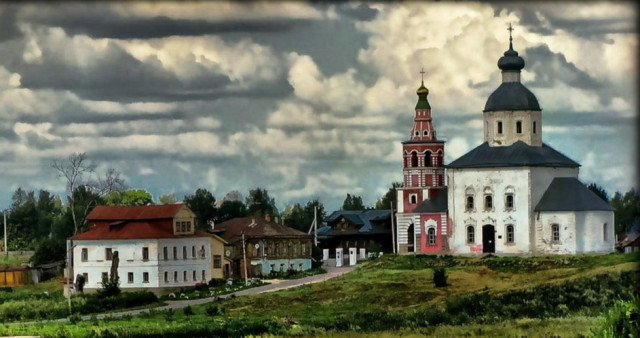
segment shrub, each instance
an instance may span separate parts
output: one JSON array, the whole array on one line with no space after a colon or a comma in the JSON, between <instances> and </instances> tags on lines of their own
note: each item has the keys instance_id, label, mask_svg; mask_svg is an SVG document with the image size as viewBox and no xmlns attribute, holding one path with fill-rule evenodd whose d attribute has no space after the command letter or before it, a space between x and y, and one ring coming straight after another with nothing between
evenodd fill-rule
<instances>
[{"instance_id":1,"label":"shrub","mask_svg":"<svg viewBox=\"0 0 640 338\"><path fill-rule=\"evenodd\" d=\"M119 287L119 277L116 281L112 281L108 279L102 281L103 287L102 285L102 289L97 290L97 293L100 298L104 298L118 295L121 291Z\"/></svg>"},{"instance_id":2,"label":"shrub","mask_svg":"<svg viewBox=\"0 0 640 338\"><path fill-rule=\"evenodd\" d=\"M81 321L82 321L82 319L81 315L77 313L72 313L68 318L70 323L72 324L76 324Z\"/></svg>"},{"instance_id":3,"label":"shrub","mask_svg":"<svg viewBox=\"0 0 640 338\"><path fill-rule=\"evenodd\" d=\"M635 298L631 301L617 301L613 307L605 315L599 327L593 330L594 336L610 338L608 337L635 337L640 331L640 298Z\"/></svg>"},{"instance_id":4,"label":"shrub","mask_svg":"<svg viewBox=\"0 0 640 338\"><path fill-rule=\"evenodd\" d=\"M441 268L436 268L434 269L433 280L435 284L436 287L446 287L447 285L447 278L446 271L444 267L439 267Z\"/></svg>"},{"instance_id":5,"label":"shrub","mask_svg":"<svg viewBox=\"0 0 640 338\"><path fill-rule=\"evenodd\" d=\"M189 305L183 309L185 315L188 316L193 315L194 313L194 312L191 306Z\"/></svg>"}]
</instances>

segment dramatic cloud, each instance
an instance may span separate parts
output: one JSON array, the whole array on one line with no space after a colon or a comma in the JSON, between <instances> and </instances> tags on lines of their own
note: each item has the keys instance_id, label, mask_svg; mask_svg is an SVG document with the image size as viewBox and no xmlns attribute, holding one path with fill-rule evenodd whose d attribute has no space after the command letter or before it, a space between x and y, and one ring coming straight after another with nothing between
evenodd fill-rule
<instances>
[{"instance_id":1,"label":"dramatic cloud","mask_svg":"<svg viewBox=\"0 0 640 338\"><path fill-rule=\"evenodd\" d=\"M52 5L41 3L0 4L0 183L8 189L0 198L0 208L8 206L13 188L46 189L60 195L65 188L48 164L75 152L86 152L95 163L122 171L130 186L147 189L155 196L174 192L179 199L201 187L210 189L218 199L233 189L245 193L258 186L267 188L282 210L286 204L320 198L330 210L340 207L346 193L362 195L366 205L372 205L394 182L401 181L402 142L409 138L422 68L438 139L446 141L445 162L451 161L483 142L482 110L489 95L499 86L501 77L496 62L508 47L507 23L514 23L513 44L527 62L521 78L537 97L543 109L543 141L581 163L581 179L602 185L610 193L635 187L637 59L636 8L628 3L408 3L194 2L71 2Z\"/></svg>"}]
</instances>

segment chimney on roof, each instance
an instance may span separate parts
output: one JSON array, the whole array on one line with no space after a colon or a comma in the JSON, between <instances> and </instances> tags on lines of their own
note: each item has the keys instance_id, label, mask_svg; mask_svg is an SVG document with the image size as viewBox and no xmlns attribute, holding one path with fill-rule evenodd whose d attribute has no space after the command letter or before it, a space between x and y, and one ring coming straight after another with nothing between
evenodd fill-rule
<instances>
[{"instance_id":1,"label":"chimney on roof","mask_svg":"<svg viewBox=\"0 0 640 338\"><path fill-rule=\"evenodd\" d=\"M268 222L272 221L271 220L271 215L269 214L265 214L265 220Z\"/></svg>"},{"instance_id":2,"label":"chimney on roof","mask_svg":"<svg viewBox=\"0 0 640 338\"><path fill-rule=\"evenodd\" d=\"M249 227L254 227L256 224L255 220L253 217L251 224L250 222Z\"/></svg>"},{"instance_id":3,"label":"chimney on roof","mask_svg":"<svg viewBox=\"0 0 640 338\"><path fill-rule=\"evenodd\" d=\"M209 222L208 222L211 229L211 230L215 230L215 224L214 220L209 220Z\"/></svg>"}]
</instances>

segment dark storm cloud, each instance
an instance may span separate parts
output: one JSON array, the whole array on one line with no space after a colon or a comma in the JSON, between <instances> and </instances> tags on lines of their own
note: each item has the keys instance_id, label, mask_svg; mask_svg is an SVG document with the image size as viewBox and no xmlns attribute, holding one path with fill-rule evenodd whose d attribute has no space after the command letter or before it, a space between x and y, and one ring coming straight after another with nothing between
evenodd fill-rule
<instances>
[{"instance_id":1,"label":"dark storm cloud","mask_svg":"<svg viewBox=\"0 0 640 338\"><path fill-rule=\"evenodd\" d=\"M544 44L534 47L527 48L524 53L526 64L526 69L536 74L534 81L527 84L532 87L541 87L550 88L554 86L556 80L563 82L572 87L590 90L600 89L604 86L603 82L592 77L587 73L579 69L573 63L569 62L563 54L550 51L548 45Z\"/></svg>"},{"instance_id":2,"label":"dark storm cloud","mask_svg":"<svg viewBox=\"0 0 640 338\"><path fill-rule=\"evenodd\" d=\"M361 3L359 6L355 7L349 4L338 5L336 9L337 9L338 13L342 14L345 16L361 21L370 21L376 18L379 12L377 9L369 7L366 3Z\"/></svg>"},{"instance_id":3,"label":"dark storm cloud","mask_svg":"<svg viewBox=\"0 0 640 338\"><path fill-rule=\"evenodd\" d=\"M293 30L308 23L310 19L282 18L270 18L238 19L232 18L211 20L170 18L165 16L145 17L129 15L125 16L104 4L86 5L75 3L71 5L54 7L44 14L34 12L26 19L35 23L47 26L62 27L69 35L76 35L80 34L95 38L134 39L149 39L173 36L199 36L211 34L242 33L281 33ZM247 5L247 11L252 11L251 7Z\"/></svg>"},{"instance_id":4,"label":"dark storm cloud","mask_svg":"<svg viewBox=\"0 0 640 338\"><path fill-rule=\"evenodd\" d=\"M568 19L558 15L558 7L544 7L534 3L528 3L524 2L518 3L494 2L492 4L494 8L494 14L497 15L504 9L507 13L514 12L520 19L519 23L527 27L529 31L545 35L552 35L558 29L564 30L575 36L582 38L596 40L610 43L613 41L605 36L608 34L614 34L618 33L631 34L637 33L637 27L633 16L625 17L575 18Z\"/></svg>"},{"instance_id":5,"label":"dark storm cloud","mask_svg":"<svg viewBox=\"0 0 640 338\"><path fill-rule=\"evenodd\" d=\"M0 6L0 43L9 40L21 37L22 33L19 29L17 25L16 15L17 11L17 7L12 4L5 4Z\"/></svg>"},{"instance_id":6,"label":"dark storm cloud","mask_svg":"<svg viewBox=\"0 0 640 338\"><path fill-rule=\"evenodd\" d=\"M17 136L13 130L13 128L9 125L3 121L1 122L0 123L0 139L3 139L8 141L12 141L16 140Z\"/></svg>"},{"instance_id":7,"label":"dark storm cloud","mask_svg":"<svg viewBox=\"0 0 640 338\"><path fill-rule=\"evenodd\" d=\"M22 88L39 89L70 90L83 98L95 100L108 100L125 102L140 101L166 101L185 100L204 97L208 95L221 96L226 95L225 86L232 82L227 76L207 68L196 62L190 63L191 73L196 75L187 79L178 79L176 75L166 70L157 58L150 58L143 62L135 58L115 44L110 43L105 50L92 56L91 60L81 67L76 60L70 62L64 60L64 46L43 46L42 59L40 63L28 64L21 62L9 62L6 66L10 71L20 73ZM274 88L268 88L266 95L273 95Z\"/></svg>"}]
</instances>

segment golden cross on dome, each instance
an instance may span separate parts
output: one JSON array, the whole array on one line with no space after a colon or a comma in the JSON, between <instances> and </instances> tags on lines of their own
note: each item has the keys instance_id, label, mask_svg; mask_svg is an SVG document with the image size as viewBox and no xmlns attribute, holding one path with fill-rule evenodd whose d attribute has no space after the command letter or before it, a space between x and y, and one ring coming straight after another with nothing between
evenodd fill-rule
<instances>
[{"instance_id":1,"label":"golden cross on dome","mask_svg":"<svg viewBox=\"0 0 640 338\"><path fill-rule=\"evenodd\" d=\"M511 23L508 23L508 27L507 30L509 31L510 37L510 41L512 41L512 31L515 29L513 28Z\"/></svg>"},{"instance_id":2,"label":"golden cross on dome","mask_svg":"<svg viewBox=\"0 0 640 338\"><path fill-rule=\"evenodd\" d=\"M423 68L421 68L421 73L420 71L422 79L422 84L424 80L424 75L425 73Z\"/></svg>"}]
</instances>

